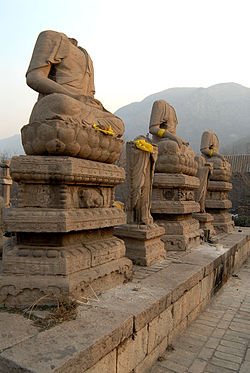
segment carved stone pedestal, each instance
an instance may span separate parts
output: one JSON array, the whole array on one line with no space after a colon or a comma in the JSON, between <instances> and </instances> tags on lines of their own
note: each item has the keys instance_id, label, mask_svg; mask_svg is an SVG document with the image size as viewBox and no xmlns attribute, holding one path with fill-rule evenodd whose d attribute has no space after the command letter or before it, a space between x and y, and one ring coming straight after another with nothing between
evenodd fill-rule
<instances>
[{"instance_id":1,"label":"carved stone pedestal","mask_svg":"<svg viewBox=\"0 0 250 373\"><path fill-rule=\"evenodd\" d=\"M196 213L193 213L193 217L197 220L198 220L200 224L200 228L202 229L204 233L204 237L206 241L210 238L214 237L216 234L216 232L213 226L212 222L214 221L214 217L212 215L205 212L204 213L200 212Z\"/></svg>"},{"instance_id":2,"label":"carved stone pedestal","mask_svg":"<svg viewBox=\"0 0 250 373\"><path fill-rule=\"evenodd\" d=\"M4 209L10 207L10 188L12 184L12 180L10 176L9 167L10 162L6 160L5 160L1 162L0 163L0 257L1 259L2 255L3 246L6 241L6 237L3 236L3 220L2 222L3 213Z\"/></svg>"},{"instance_id":3,"label":"carved stone pedestal","mask_svg":"<svg viewBox=\"0 0 250 373\"><path fill-rule=\"evenodd\" d=\"M232 207L232 204L230 200L228 200L228 193L232 188L232 184L228 182L222 181L214 181L210 180L208 183L208 186L206 198L206 211L214 217L213 225L217 234L224 233L228 233L232 231L234 226L234 222L233 222L231 214L228 213L227 209Z\"/></svg>"},{"instance_id":4,"label":"carved stone pedestal","mask_svg":"<svg viewBox=\"0 0 250 373\"><path fill-rule=\"evenodd\" d=\"M162 235L165 233L165 229L155 224L150 225L152 226L129 224L128 224L115 228L115 234L119 237L125 242L126 250L126 256L131 259L134 263L138 265L149 266L158 261L166 257L166 252L164 248L164 244L161 240Z\"/></svg>"},{"instance_id":5,"label":"carved stone pedestal","mask_svg":"<svg viewBox=\"0 0 250 373\"><path fill-rule=\"evenodd\" d=\"M164 227L166 231L162 238L164 242L166 250L187 250L193 247L197 247L200 243L200 237L202 232L199 228L199 222L192 217L192 213L200 210L200 205L194 201L194 190L199 187L199 180L197 177L180 174L175 174L155 173L153 188L151 211L153 217L156 223Z\"/></svg>"},{"instance_id":6,"label":"carved stone pedestal","mask_svg":"<svg viewBox=\"0 0 250 373\"><path fill-rule=\"evenodd\" d=\"M9 306L27 306L39 300L39 304L57 304L57 298L76 299L83 300L97 293L114 287L131 278L132 272L132 262L125 255L125 247L124 242L113 235L114 226L126 223L126 217L124 212L112 206L114 199L114 192L115 186L124 180L124 170L117 166L86 160L68 157L52 156L21 156L13 158L11 166L12 178L19 183L19 191L18 208L10 209L5 217L5 228L7 232L15 233L15 237L11 239L4 253L2 275L0 279L0 303Z\"/></svg>"}]
</instances>

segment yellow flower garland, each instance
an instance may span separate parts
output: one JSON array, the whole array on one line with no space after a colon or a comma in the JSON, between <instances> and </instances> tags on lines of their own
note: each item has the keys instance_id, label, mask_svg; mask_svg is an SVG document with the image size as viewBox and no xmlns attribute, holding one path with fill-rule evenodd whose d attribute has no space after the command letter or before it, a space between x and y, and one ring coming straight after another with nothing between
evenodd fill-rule
<instances>
[{"instance_id":1,"label":"yellow flower garland","mask_svg":"<svg viewBox=\"0 0 250 373\"><path fill-rule=\"evenodd\" d=\"M150 144L145 141L146 140L141 139L136 141L135 142L136 146L138 149L152 153L153 151L153 145Z\"/></svg>"},{"instance_id":2,"label":"yellow flower garland","mask_svg":"<svg viewBox=\"0 0 250 373\"><path fill-rule=\"evenodd\" d=\"M114 132L109 124L108 129L109 130L105 130L100 128L94 123L92 126L92 127L101 132L108 135L114 135Z\"/></svg>"}]
</instances>

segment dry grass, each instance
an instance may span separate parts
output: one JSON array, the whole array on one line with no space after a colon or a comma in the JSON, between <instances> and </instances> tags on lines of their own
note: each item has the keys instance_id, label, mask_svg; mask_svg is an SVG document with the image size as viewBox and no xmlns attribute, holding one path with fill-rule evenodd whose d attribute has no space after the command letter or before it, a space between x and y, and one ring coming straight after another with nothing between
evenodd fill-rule
<instances>
[{"instance_id":1,"label":"dry grass","mask_svg":"<svg viewBox=\"0 0 250 373\"><path fill-rule=\"evenodd\" d=\"M49 314L43 318L37 318L33 315L29 316L34 320L34 324L42 330L45 330L55 326L66 321L74 320L76 317L77 313L76 309L77 307L77 303L73 301L63 300L58 300L58 305L53 307L52 307L45 309L43 306L43 310L48 310L49 310Z\"/></svg>"}]
</instances>

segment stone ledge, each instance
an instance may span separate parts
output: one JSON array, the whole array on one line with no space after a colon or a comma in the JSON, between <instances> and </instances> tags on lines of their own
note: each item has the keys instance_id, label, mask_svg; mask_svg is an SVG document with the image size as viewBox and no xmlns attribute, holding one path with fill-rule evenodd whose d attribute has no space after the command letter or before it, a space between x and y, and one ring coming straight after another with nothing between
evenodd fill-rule
<instances>
[{"instance_id":1,"label":"stone ledge","mask_svg":"<svg viewBox=\"0 0 250 373\"><path fill-rule=\"evenodd\" d=\"M155 238L160 236L164 234L165 232L165 228L158 226L155 224L150 227L151 226L145 226L141 225L141 226L129 224L128 224L117 227L115 227L115 235L116 235L122 238L124 237L128 237L133 238L140 240L147 240Z\"/></svg>"},{"instance_id":2,"label":"stone ledge","mask_svg":"<svg viewBox=\"0 0 250 373\"><path fill-rule=\"evenodd\" d=\"M205 205L207 209L228 209L232 207L232 202L229 200L212 200L206 199Z\"/></svg>"},{"instance_id":3,"label":"stone ledge","mask_svg":"<svg viewBox=\"0 0 250 373\"><path fill-rule=\"evenodd\" d=\"M236 227L233 233L221 236L218 245L203 244L187 253L173 254L167 259L148 268L135 268L135 279L129 283L111 290L101 295L98 301L90 301L89 305L79 307L77 320L64 323L42 333L27 335L23 332L24 338L16 342L6 340L4 349L0 355L0 373L11 373L21 371L27 373L46 373L50 372L61 373L82 373L91 368L96 372L95 367L102 371L102 361L106 363L112 358L112 366L116 366L115 373L129 373L133 368L137 372L143 372L150 367L166 347L167 339L170 344L176 337L201 311L214 293L227 279L246 259L250 251L250 228L242 228L240 233ZM162 331L163 319L168 320L167 337ZM13 330L12 323L9 321L9 329ZM15 325L13 329L17 330L19 326ZM128 366L127 361L128 354L130 361ZM145 343L148 347L146 352ZM10 314L10 317L17 317Z\"/></svg>"},{"instance_id":4,"label":"stone ledge","mask_svg":"<svg viewBox=\"0 0 250 373\"><path fill-rule=\"evenodd\" d=\"M151 205L151 213L156 214L189 214L195 212L199 212L200 210L200 205L194 201L170 201L162 200L156 201L158 200L152 200Z\"/></svg>"},{"instance_id":5,"label":"stone ledge","mask_svg":"<svg viewBox=\"0 0 250 373\"><path fill-rule=\"evenodd\" d=\"M191 176L183 174L173 174L159 173L155 173L154 176L153 186L159 188L184 188L195 189L199 188L200 182L198 178L194 176Z\"/></svg>"},{"instance_id":6,"label":"stone ledge","mask_svg":"<svg viewBox=\"0 0 250 373\"><path fill-rule=\"evenodd\" d=\"M230 182L220 181L209 180L208 183L208 190L211 191L230 191L232 188L232 184Z\"/></svg>"},{"instance_id":7,"label":"stone ledge","mask_svg":"<svg viewBox=\"0 0 250 373\"><path fill-rule=\"evenodd\" d=\"M11 163L11 175L13 180L17 182L30 183L42 183L73 184L116 185L122 183L125 179L125 173L124 169L116 165L108 164L89 160L66 156L26 156L13 157Z\"/></svg>"},{"instance_id":8,"label":"stone ledge","mask_svg":"<svg viewBox=\"0 0 250 373\"><path fill-rule=\"evenodd\" d=\"M116 226L121 225L126 223L126 214L121 210L115 207L111 208L86 208L70 210L64 209L20 208L15 208L6 210L5 220L4 218L5 226L5 231L10 232L32 232L36 233L47 232L65 232L85 230Z\"/></svg>"}]
</instances>

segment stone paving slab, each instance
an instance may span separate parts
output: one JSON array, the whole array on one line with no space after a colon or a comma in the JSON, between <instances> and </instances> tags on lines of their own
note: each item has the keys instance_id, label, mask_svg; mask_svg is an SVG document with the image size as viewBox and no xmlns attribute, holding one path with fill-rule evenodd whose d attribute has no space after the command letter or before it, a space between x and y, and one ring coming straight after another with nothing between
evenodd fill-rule
<instances>
[{"instance_id":1,"label":"stone paving slab","mask_svg":"<svg viewBox=\"0 0 250 373\"><path fill-rule=\"evenodd\" d=\"M65 322L51 329L41 332L37 330L35 335L22 341L22 343L16 343L10 348L5 349L0 355L0 373L17 372L33 372L46 373L56 371L58 367L62 373L79 373L84 371L96 363L100 360L100 355L104 356L110 352L124 340L132 334L133 326L133 319L125 314L110 311L86 306L84 310L80 310L76 320Z\"/></svg>"},{"instance_id":2,"label":"stone paving slab","mask_svg":"<svg viewBox=\"0 0 250 373\"><path fill-rule=\"evenodd\" d=\"M173 344L174 350L165 352L161 360L156 363L150 370L151 373L229 373L237 372L240 373L250 373L250 257L237 273L232 276L228 282L214 297L212 301L190 326L186 330L181 337L176 340ZM189 258L188 254L185 258Z\"/></svg>"},{"instance_id":3,"label":"stone paving slab","mask_svg":"<svg viewBox=\"0 0 250 373\"><path fill-rule=\"evenodd\" d=\"M11 314L6 312L0 312L0 352L19 343L24 341L37 334L37 329L32 325L32 321L24 318L22 315L15 314Z\"/></svg>"}]
</instances>

